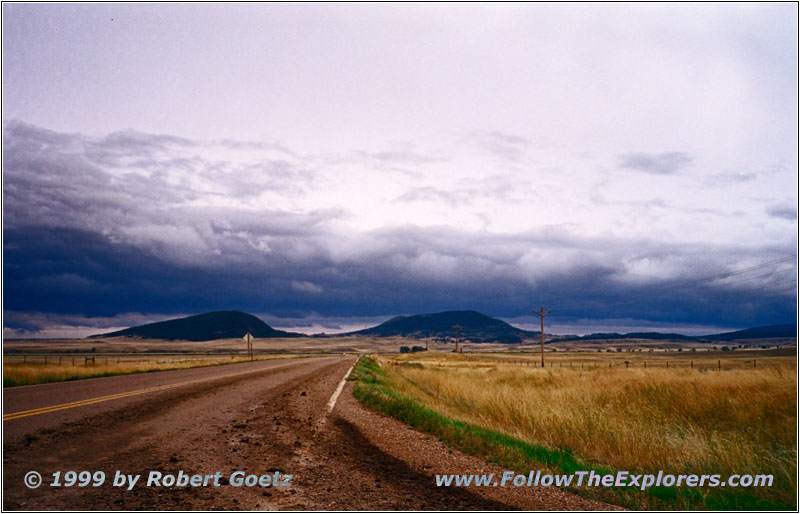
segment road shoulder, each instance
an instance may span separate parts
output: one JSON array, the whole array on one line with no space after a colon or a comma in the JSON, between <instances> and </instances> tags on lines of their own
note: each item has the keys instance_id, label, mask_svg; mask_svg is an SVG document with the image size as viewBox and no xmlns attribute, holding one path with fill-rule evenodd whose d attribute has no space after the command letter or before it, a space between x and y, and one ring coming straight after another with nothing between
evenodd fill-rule
<instances>
[{"instance_id":1,"label":"road shoulder","mask_svg":"<svg viewBox=\"0 0 800 514\"><path fill-rule=\"evenodd\" d=\"M448 446L432 436L416 430L397 420L368 410L360 406L352 394L353 382L348 382L332 414L340 417L355 426L369 442L387 454L405 462L410 468L419 474L429 476L433 485L436 474L491 474L501 476L506 469L492 464ZM477 487L471 486L464 489L490 500L502 503L521 510L625 510L617 506L581 497L554 487Z\"/></svg>"}]
</instances>

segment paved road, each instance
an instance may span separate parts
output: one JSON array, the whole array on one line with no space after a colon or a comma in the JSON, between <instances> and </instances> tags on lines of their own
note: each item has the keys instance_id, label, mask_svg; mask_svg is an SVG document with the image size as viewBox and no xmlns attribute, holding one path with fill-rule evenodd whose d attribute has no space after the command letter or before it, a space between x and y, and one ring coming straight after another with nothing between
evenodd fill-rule
<instances>
[{"instance_id":1,"label":"paved road","mask_svg":"<svg viewBox=\"0 0 800 514\"><path fill-rule=\"evenodd\" d=\"M455 452L434 439L390 419L359 408L347 384L331 414L328 403L355 360L354 355L270 361L72 382L4 390L3 510L428 510L593 509L609 507L550 488L519 491L436 488L432 473L474 473L491 469L484 461ZM151 470L164 474L221 474L220 487L147 487L145 483ZM107 480L99 487L51 487L52 473L70 471L104 471ZM227 480L235 470L258 476L293 475L287 487L235 487ZM143 476L132 489L112 486L115 472ZM30 470L43 474L45 483L37 489L26 488L23 479Z\"/></svg>"},{"instance_id":2,"label":"paved road","mask_svg":"<svg viewBox=\"0 0 800 514\"><path fill-rule=\"evenodd\" d=\"M251 375L297 365L310 359L276 359L263 361L150 373L137 374L9 388L3 389L4 444L34 431L81 419L87 416L116 409L143 400L165 390L191 386L213 381L223 381L245 375Z\"/></svg>"}]
</instances>

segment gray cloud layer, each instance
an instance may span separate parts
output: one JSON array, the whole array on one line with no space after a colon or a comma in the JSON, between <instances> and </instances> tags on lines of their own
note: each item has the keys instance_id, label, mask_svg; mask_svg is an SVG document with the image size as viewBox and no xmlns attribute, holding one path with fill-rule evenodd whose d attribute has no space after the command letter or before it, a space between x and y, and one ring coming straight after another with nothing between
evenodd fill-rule
<instances>
[{"instance_id":1,"label":"gray cloud layer","mask_svg":"<svg viewBox=\"0 0 800 514\"><path fill-rule=\"evenodd\" d=\"M768 209L768 213L771 217L792 221L796 221L798 216L796 207L788 206L775 206Z\"/></svg>"},{"instance_id":2,"label":"gray cloud layer","mask_svg":"<svg viewBox=\"0 0 800 514\"><path fill-rule=\"evenodd\" d=\"M637 153L629 153L621 157L621 167L654 174L670 174L675 173L689 166L693 159L689 154L681 152L668 152L659 154Z\"/></svg>"},{"instance_id":3,"label":"gray cloud layer","mask_svg":"<svg viewBox=\"0 0 800 514\"><path fill-rule=\"evenodd\" d=\"M620 318L640 319L741 325L792 319L795 307L794 293L783 284L793 276L767 277L750 283L719 287L710 283L664 292L665 286L769 260L792 252L791 246L695 245L646 239L580 235L563 226L542 226L533 230L500 233L449 226L421 226L398 219L396 223L373 228L354 229L346 223L353 217L347 204L313 209L303 200L328 186L330 168L365 160L412 172L437 159L409 150L307 157L278 145L193 141L171 136L121 132L100 138L54 132L14 121L4 127L4 256L6 327L34 331L47 327L47 313L62 316L53 322L96 326L85 318L99 317L112 324L160 315L233 307L297 321L312 316L315 326L327 326L321 318L367 317L459 308L475 308L497 316L525 316L531 304L561 305L561 318ZM454 191L409 186L396 197L400 203L441 199L448 205L469 204L485 197L513 198L514 190L491 178ZM674 168L689 157L661 157L643 166ZM499 152L513 157L520 140L498 137Z\"/></svg>"}]
</instances>

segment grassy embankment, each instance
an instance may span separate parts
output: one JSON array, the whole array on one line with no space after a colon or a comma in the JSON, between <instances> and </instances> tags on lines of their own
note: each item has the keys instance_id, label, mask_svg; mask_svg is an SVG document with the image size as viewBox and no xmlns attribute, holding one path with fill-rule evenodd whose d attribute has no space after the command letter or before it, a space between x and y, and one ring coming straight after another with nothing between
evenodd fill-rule
<instances>
[{"instance_id":1,"label":"grassy embankment","mask_svg":"<svg viewBox=\"0 0 800 514\"><path fill-rule=\"evenodd\" d=\"M393 359L363 359L354 373L354 395L366 406L395 417L458 448L520 473L539 468L565 474L582 469L610 473L620 470L644 473L695 474L720 474L725 479L732 474L774 474L773 486L756 488L650 488L643 492L635 488L572 488L577 493L635 509L723 509L740 510L795 509L796 502L796 368L794 358L762 367L718 372L689 369L602 367L541 369L506 365L489 356L433 354L416 354Z\"/></svg>"},{"instance_id":2,"label":"grassy embankment","mask_svg":"<svg viewBox=\"0 0 800 514\"><path fill-rule=\"evenodd\" d=\"M3 387L9 387L121 375L194 368L248 362L250 358L243 356L205 356L192 358L182 357L169 358L162 355L138 355L134 357L124 356L118 363L115 357L97 357L95 363L84 364L84 356L78 357L76 363L72 365L72 356L63 357L63 364L57 363L58 356L50 357L49 364L44 364L41 357L36 363L20 362L18 357L4 357L3 370ZM255 356L255 360L266 360L304 357L305 355L280 354L280 355Z\"/></svg>"}]
</instances>

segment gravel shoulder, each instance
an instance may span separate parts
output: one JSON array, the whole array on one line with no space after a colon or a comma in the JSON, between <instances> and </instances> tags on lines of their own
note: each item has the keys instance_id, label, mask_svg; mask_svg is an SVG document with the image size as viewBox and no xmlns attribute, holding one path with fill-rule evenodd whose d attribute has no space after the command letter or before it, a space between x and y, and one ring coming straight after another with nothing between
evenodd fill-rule
<instances>
[{"instance_id":1,"label":"gravel shoulder","mask_svg":"<svg viewBox=\"0 0 800 514\"><path fill-rule=\"evenodd\" d=\"M435 474L493 474L498 478L507 469L488 463L484 460L464 453L448 446L432 436L416 430L390 417L372 412L362 408L351 394L353 384L349 382L334 412L342 421L360 432L368 441L387 455L403 461L408 468L435 486ZM446 493L461 490L469 491L487 500L502 503L507 509L520 510L625 510L617 506L581 497L554 487L470 487L463 488L437 488ZM452 509L460 508L454 505Z\"/></svg>"}]
</instances>

